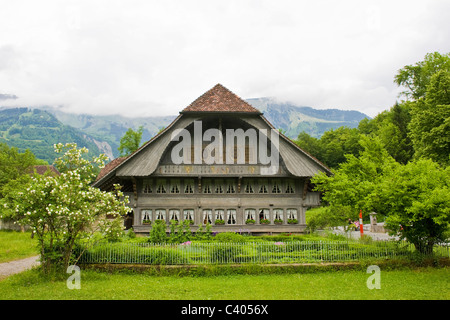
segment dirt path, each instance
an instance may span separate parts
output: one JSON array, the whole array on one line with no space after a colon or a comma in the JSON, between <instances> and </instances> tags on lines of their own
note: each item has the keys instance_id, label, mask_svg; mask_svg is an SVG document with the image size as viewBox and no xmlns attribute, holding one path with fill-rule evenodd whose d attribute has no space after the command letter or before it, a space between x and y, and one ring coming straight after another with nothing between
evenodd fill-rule
<instances>
[{"instance_id":1,"label":"dirt path","mask_svg":"<svg viewBox=\"0 0 450 320\"><path fill-rule=\"evenodd\" d=\"M0 279L9 276L13 274L19 273L38 265L39 265L39 256L35 256L27 258L3 263L0 263Z\"/></svg>"}]
</instances>

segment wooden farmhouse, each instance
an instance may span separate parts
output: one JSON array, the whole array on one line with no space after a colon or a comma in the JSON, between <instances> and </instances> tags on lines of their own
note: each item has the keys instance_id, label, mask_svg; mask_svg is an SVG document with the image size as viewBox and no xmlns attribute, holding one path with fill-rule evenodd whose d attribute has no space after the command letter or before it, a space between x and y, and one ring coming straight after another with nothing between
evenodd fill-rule
<instances>
[{"instance_id":1,"label":"wooden farmhouse","mask_svg":"<svg viewBox=\"0 0 450 320\"><path fill-rule=\"evenodd\" d=\"M130 199L129 206L134 210L125 223L128 228L132 227L137 234L148 234L155 220L164 220L168 227L171 220L191 220L191 230L195 231L200 226L210 223L213 232L248 232L253 234L302 233L306 227L304 211L321 203L319 193L313 192L309 181L311 177L320 172L331 173L326 166L300 148L271 125L262 113L221 85L217 84L184 109L174 121L130 156L115 159L104 167L93 185L103 190L111 190L114 183L122 185L122 190Z\"/></svg>"}]
</instances>

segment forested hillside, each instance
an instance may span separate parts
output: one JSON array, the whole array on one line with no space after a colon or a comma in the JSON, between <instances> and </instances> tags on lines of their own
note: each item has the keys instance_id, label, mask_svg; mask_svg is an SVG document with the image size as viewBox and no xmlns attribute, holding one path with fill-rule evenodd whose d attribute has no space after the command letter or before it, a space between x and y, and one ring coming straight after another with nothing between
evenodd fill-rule
<instances>
[{"instance_id":1,"label":"forested hillside","mask_svg":"<svg viewBox=\"0 0 450 320\"><path fill-rule=\"evenodd\" d=\"M72 127L63 124L59 121L51 114L43 110L23 108L13 108L11 109L0 109L0 141L17 148L22 152L29 148L37 158L44 160L51 164L53 163L55 156L53 145L57 143L62 143L75 142L78 146L88 148L93 155L98 155L100 151L93 139L89 137L80 131Z\"/></svg>"}]
</instances>

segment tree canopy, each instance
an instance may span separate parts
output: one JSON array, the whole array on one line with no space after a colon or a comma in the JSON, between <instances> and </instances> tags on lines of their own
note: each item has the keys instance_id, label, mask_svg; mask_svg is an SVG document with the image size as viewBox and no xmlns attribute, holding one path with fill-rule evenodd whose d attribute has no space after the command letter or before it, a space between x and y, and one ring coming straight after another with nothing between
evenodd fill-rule
<instances>
[{"instance_id":1,"label":"tree canopy","mask_svg":"<svg viewBox=\"0 0 450 320\"><path fill-rule=\"evenodd\" d=\"M141 126L135 131L131 128L129 128L120 141L120 145L118 149L120 153L121 156L127 156L134 152L140 147L143 131L143 126Z\"/></svg>"}]
</instances>

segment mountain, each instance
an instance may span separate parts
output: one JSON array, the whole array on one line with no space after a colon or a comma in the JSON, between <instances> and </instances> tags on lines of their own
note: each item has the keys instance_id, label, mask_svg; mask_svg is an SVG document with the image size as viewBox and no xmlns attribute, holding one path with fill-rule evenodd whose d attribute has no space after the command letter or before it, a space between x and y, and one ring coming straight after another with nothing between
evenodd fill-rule
<instances>
[{"instance_id":1,"label":"mountain","mask_svg":"<svg viewBox=\"0 0 450 320\"><path fill-rule=\"evenodd\" d=\"M11 146L17 147L22 152L27 149L30 149L38 159L42 159L52 164L56 156L53 145L60 142L62 143L75 142L80 147L85 147L90 150L90 154L95 155L100 154L100 150L96 144L96 140L82 132L57 120L55 116L45 110L24 108L13 108L11 109L0 109L0 142L4 142Z\"/></svg>"},{"instance_id":2,"label":"mountain","mask_svg":"<svg viewBox=\"0 0 450 320\"><path fill-rule=\"evenodd\" d=\"M137 130L142 125L144 129L142 137L142 141L148 141L162 129L172 122L177 116L146 117L138 118L130 118L119 115L101 115L73 114L65 113L57 109L46 109L50 112L60 121L65 124L75 128L94 138L102 144L101 148L109 151L105 154L111 159L119 156L118 148L120 144L120 140L125 133L130 128Z\"/></svg>"},{"instance_id":3,"label":"mountain","mask_svg":"<svg viewBox=\"0 0 450 320\"><path fill-rule=\"evenodd\" d=\"M142 138L143 142L148 140L174 120L176 116L145 117L131 118L118 115L95 115L66 113L57 108L45 107L34 109L23 108L9 109L0 109L0 142L5 142L22 150L30 148L37 157L52 163L54 158L53 144L60 142L76 142L80 146L85 146L94 154L104 153L111 159L119 156L118 148L122 137L129 128L136 130L142 125L144 129ZM332 109L320 110L309 107L277 102L274 98L257 98L245 100L264 113L265 117L277 128L282 129L286 136L296 140L299 133L303 131L318 139L325 131L343 126L357 127L360 120L370 117L360 112Z\"/></svg>"},{"instance_id":4,"label":"mountain","mask_svg":"<svg viewBox=\"0 0 450 320\"><path fill-rule=\"evenodd\" d=\"M365 118L371 118L366 115L358 111L348 111L336 109L326 109L320 110L305 106L299 106L289 103L281 103L271 98L256 98L245 100L256 108L263 112L265 117L277 128L284 130L285 135L292 139L296 139L303 130L313 137L320 138L325 131L343 126L352 128L357 127L360 121Z\"/></svg>"}]
</instances>

